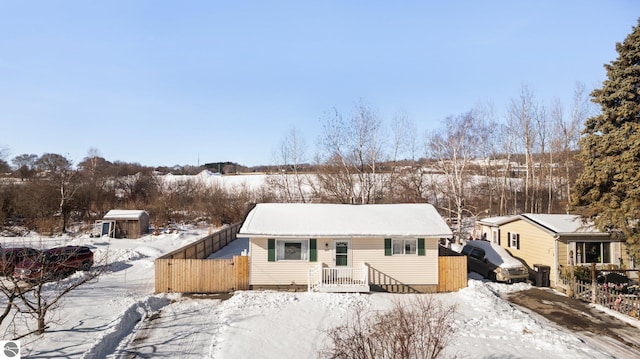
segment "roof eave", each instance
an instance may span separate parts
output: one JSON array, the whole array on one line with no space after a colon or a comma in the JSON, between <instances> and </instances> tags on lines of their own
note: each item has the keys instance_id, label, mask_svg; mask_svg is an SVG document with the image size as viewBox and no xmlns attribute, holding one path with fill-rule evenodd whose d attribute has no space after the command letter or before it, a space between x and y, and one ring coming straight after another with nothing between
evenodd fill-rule
<instances>
[{"instance_id":1,"label":"roof eave","mask_svg":"<svg viewBox=\"0 0 640 359\"><path fill-rule=\"evenodd\" d=\"M343 238L448 238L452 236L452 234L380 234L312 234L307 233L301 234L291 234L273 233L271 234L259 233L238 232L237 237L266 238L304 238L329 239L336 238L334 239Z\"/></svg>"},{"instance_id":2,"label":"roof eave","mask_svg":"<svg viewBox=\"0 0 640 359\"><path fill-rule=\"evenodd\" d=\"M597 237L610 238L610 234L608 233L596 232L567 232L561 233L563 232L559 233L556 233L555 236L558 237Z\"/></svg>"}]
</instances>

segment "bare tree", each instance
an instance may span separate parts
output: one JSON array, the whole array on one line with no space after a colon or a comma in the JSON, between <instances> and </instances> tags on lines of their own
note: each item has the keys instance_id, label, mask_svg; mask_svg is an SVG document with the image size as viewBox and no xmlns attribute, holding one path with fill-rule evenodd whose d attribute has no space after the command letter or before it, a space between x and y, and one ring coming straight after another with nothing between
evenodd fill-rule
<instances>
[{"instance_id":1,"label":"bare tree","mask_svg":"<svg viewBox=\"0 0 640 359\"><path fill-rule=\"evenodd\" d=\"M77 205L81 212L85 213L84 218L93 219L96 214L99 216L103 214L112 207L112 203L115 198L115 184L118 180L109 174L113 164L102 157L97 149L91 148L88 154L78 165L78 170L81 177L81 188L76 198L81 197L78 199L84 203Z\"/></svg>"},{"instance_id":2,"label":"bare tree","mask_svg":"<svg viewBox=\"0 0 640 359\"><path fill-rule=\"evenodd\" d=\"M552 115L552 128L551 132L552 142L552 153L555 153L561 165L563 172L559 177L558 186L560 192L559 199L564 201L565 207L571 199L571 186L574 182L576 177L576 161L574 155L578 148L578 141L580 137L580 127L590 115L590 105L584 84L577 82L574 91L573 102L569 118L565 119L563 109L558 101Z\"/></svg>"},{"instance_id":3,"label":"bare tree","mask_svg":"<svg viewBox=\"0 0 640 359\"><path fill-rule=\"evenodd\" d=\"M9 152L8 148L1 146L0 147L0 174L8 173L12 170L11 169L9 165L6 161Z\"/></svg>"},{"instance_id":4,"label":"bare tree","mask_svg":"<svg viewBox=\"0 0 640 359\"><path fill-rule=\"evenodd\" d=\"M34 154L21 154L12 159L12 163L16 169L16 173L20 176L21 180L31 177L35 168L35 164L38 156Z\"/></svg>"},{"instance_id":5,"label":"bare tree","mask_svg":"<svg viewBox=\"0 0 640 359\"><path fill-rule=\"evenodd\" d=\"M324 148L325 157L321 161L327 165L318 172L318 178L321 184L326 187L326 192L338 196L334 199L344 203L354 202L357 198L360 203L373 203L382 195L377 192L381 186L377 174L377 164L382 158L382 138L381 133L382 123L377 114L361 101L356 106L356 112L347 122L336 109L325 116L321 144Z\"/></svg>"},{"instance_id":6,"label":"bare tree","mask_svg":"<svg viewBox=\"0 0 640 359\"><path fill-rule=\"evenodd\" d=\"M400 160L408 160L412 163L416 161L417 143L417 131L415 123L409 120L406 114L397 114L393 119L391 125L391 148L390 159L391 165L388 171L387 186L388 200L392 202L397 200L396 191L401 184L403 175L408 172L398 167ZM410 180L404 183L412 183ZM408 176L413 173L407 173Z\"/></svg>"},{"instance_id":7,"label":"bare tree","mask_svg":"<svg viewBox=\"0 0 640 359\"><path fill-rule=\"evenodd\" d=\"M542 193L545 189L548 193L547 201L548 199L547 213L551 213L552 197L553 190L550 179L553 162L547 156L547 151L549 132L549 122L547 116L546 109L541 105L535 118L535 127L537 138L538 160L538 165L533 166L533 170L538 169L538 173L535 177L534 190L534 194L532 200L532 212L538 213L543 211L543 198Z\"/></svg>"},{"instance_id":8,"label":"bare tree","mask_svg":"<svg viewBox=\"0 0 640 359\"><path fill-rule=\"evenodd\" d=\"M41 156L36 162L38 169L54 183L58 187L59 193L59 211L62 218L62 233L66 232L66 227L69 217L70 209L68 204L73 197L77 188L77 171L72 168L72 162L67 159L63 156L58 154L46 153Z\"/></svg>"},{"instance_id":9,"label":"bare tree","mask_svg":"<svg viewBox=\"0 0 640 359\"><path fill-rule=\"evenodd\" d=\"M19 302L14 302L14 306L22 313L32 317L36 322L35 329L28 330L24 333L20 334L13 339L16 340L31 334L42 334L47 330L50 319L50 312L58 308L63 298L73 290L90 281L97 277L97 272L92 273L87 273L80 277L75 277L63 282L53 283L46 283L41 281L29 286L23 288L18 292Z\"/></svg>"},{"instance_id":10,"label":"bare tree","mask_svg":"<svg viewBox=\"0 0 640 359\"><path fill-rule=\"evenodd\" d=\"M321 353L319 357L332 358L385 359L390 358L417 359L432 359L440 357L455 335L455 317L456 307L444 305L430 296L416 296L412 302L407 304L396 301L392 309L385 312L367 312L361 307L356 307L354 314L347 323L328 330L327 334L329 342Z\"/></svg>"},{"instance_id":11,"label":"bare tree","mask_svg":"<svg viewBox=\"0 0 640 359\"><path fill-rule=\"evenodd\" d=\"M268 178L270 184L273 188L278 196L282 196L282 200L286 202L308 202L309 200L307 191L305 191L305 187L309 185L310 180L307 173L302 173L301 168L306 161L306 142L297 129L294 127L283 138L280 145L276 161L278 171L275 175Z\"/></svg>"},{"instance_id":12,"label":"bare tree","mask_svg":"<svg viewBox=\"0 0 640 359\"><path fill-rule=\"evenodd\" d=\"M532 188L534 180L534 162L533 155L535 144L535 122L537 114L537 106L534 100L533 93L529 90L527 86L522 86L518 99L511 99L508 110L507 121L510 128L516 133L518 138L517 146L517 151L524 154L525 158L524 199L524 210L527 211L533 207L532 193Z\"/></svg>"},{"instance_id":13,"label":"bare tree","mask_svg":"<svg viewBox=\"0 0 640 359\"><path fill-rule=\"evenodd\" d=\"M0 319L0 323L8 319L12 322L4 326L10 331L9 335L15 340L23 338L32 334L42 334L46 331L53 320L52 313L58 309L67 295L81 286L96 279L100 275L109 268L106 254L98 264L91 267L93 260L84 262L78 273L66 266L65 258L76 255L85 258L81 251L88 253L88 248L78 247L72 252L67 252L63 255L51 256L46 252L42 252L34 257L30 257L31 263L39 263L38 276L25 280L9 275L5 275L0 282L0 294L3 298L4 307Z\"/></svg>"},{"instance_id":14,"label":"bare tree","mask_svg":"<svg viewBox=\"0 0 640 359\"><path fill-rule=\"evenodd\" d=\"M458 226L456 236L459 240L461 234L462 218L465 212L470 212L465 203L467 192L471 185L469 167L473 160L477 158L481 142L480 137L485 130L482 124L469 112L456 117L449 116L445 119L443 128L432 133L428 139L427 156L434 159L436 168L444 174L445 184L442 190L451 204L448 208L449 213L456 215ZM474 215L478 211L473 211Z\"/></svg>"},{"instance_id":15,"label":"bare tree","mask_svg":"<svg viewBox=\"0 0 640 359\"><path fill-rule=\"evenodd\" d=\"M316 159L318 167L317 176L323 191L334 196L337 201L343 203L348 203L353 200L355 193L355 183L352 173L352 168L349 162L348 155L348 139L346 135L346 123L341 114L335 109L325 115L324 119L322 136L320 141L325 151L325 157ZM326 166L319 166L324 162Z\"/></svg>"}]
</instances>

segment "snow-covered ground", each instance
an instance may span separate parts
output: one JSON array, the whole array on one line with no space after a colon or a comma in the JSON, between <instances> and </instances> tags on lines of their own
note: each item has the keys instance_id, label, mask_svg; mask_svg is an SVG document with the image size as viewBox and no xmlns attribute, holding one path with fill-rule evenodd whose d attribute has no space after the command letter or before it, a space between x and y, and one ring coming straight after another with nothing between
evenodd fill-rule
<instances>
[{"instance_id":1,"label":"snow-covered ground","mask_svg":"<svg viewBox=\"0 0 640 359\"><path fill-rule=\"evenodd\" d=\"M50 330L42 336L31 336L21 340L23 356L46 358L70 357L85 358L156 357L180 358L315 358L326 343L325 331L347 320L357 306L377 310L389 309L398 301L409 303L415 295L382 293L362 294L335 294L299 292L241 291L227 299L214 296L182 296L178 294L154 294L154 258L206 235L207 229L187 229L180 232L131 240L92 238L56 238L54 242L90 245L99 257L107 256L114 265L96 281L85 285L70 294L53 314ZM528 284L509 285L486 282L471 275L468 287L457 292L434 295L437 299L457 307L455 319L456 334L445 354L462 358L614 358L614 354L595 342L552 324L543 318L525 311L503 299L500 295L529 288ZM239 239L212 256L218 258L238 254L247 247L247 241ZM4 327L3 340L12 339ZM0 241L11 241L16 239L0 237Z\"/></svg>"}]
</instances>

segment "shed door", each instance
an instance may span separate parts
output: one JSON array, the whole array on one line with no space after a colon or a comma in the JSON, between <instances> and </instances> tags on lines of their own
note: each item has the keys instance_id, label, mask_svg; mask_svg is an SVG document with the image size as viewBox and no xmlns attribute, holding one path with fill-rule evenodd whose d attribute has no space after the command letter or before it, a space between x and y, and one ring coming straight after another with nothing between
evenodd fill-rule
<instances>
[{"instance_id":1,"label":"shed door","mask_svg":"<svg viewBox=\"0 0 640 359\"><path fill-rule=\"evenodd\" d=\"M349 254L350 240L334 240L335 266L349 266L350 261Z\"/></svg>"},{"instance_id":2,"label":"shed door","mask_svg":"<svg viewBox=\"0 0 640 359\"><path fill-rule=\"evenodd\" d=\"M102 223L102 227L101 236L107 236L113 238L115 237L115 232L114 234L115 228L115 221L103 221Z\"/></svg>"}]
</instances>

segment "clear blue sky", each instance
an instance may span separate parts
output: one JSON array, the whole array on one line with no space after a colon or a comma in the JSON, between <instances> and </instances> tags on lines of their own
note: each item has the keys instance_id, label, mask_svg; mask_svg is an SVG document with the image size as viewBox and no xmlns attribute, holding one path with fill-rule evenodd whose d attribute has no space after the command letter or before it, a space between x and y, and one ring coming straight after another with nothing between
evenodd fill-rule
<instances>
[{"instance_id":1,"label":"clear blue sky","mask_svg":"<svg viewBox=\"0 0 640 359\"><path fill-rule=\"evenodd\" d=\"M211 1L0 1L0 148L4 148L7 161L20 154L60 153L78 164L93 147L108 161L136 162L151 166L194 165L217 161L231 161L250 166L273 163L273 154L286 133L295 126L314 152L323 114L334 107L347 117L361 98L387 120L402 111L424 131L438 126L444 117L467 112L477 104L492 102L500 115L511 98L517 98L524 84L545 104L557 97L568 110L576 82L583 82L589 90L600 85L605 78L604 64L616 59L615 43L623 41L640 17L639 0L588 1L288 1L223 2Z\"/></svg>"}]
</instances>

